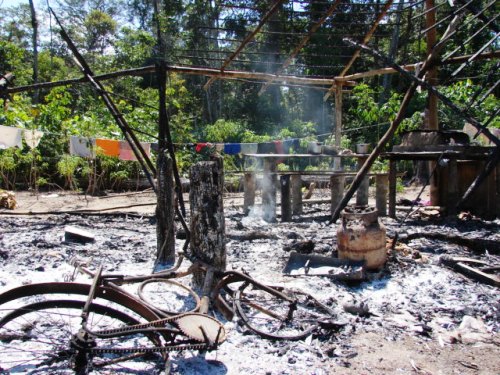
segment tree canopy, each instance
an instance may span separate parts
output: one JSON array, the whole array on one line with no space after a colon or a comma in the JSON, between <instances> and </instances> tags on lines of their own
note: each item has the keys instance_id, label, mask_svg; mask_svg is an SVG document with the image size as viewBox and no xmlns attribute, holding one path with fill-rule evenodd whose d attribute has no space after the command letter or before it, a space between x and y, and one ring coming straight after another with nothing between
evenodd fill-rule
<instances>
[{"instance_id":1,"label":"tree canopy","mask_svg":"<svg viewBox=\"0 0 500 375\"><path fill-rule=\"evenodd\" d=\"M497 10L493 2L478 0L467 2L435 1L436 23L429 27L425 2L409 0L383 2L372 0L311 0L307 1L235 0L212 1L190 0L158 0L159 12L155 14L154 2L137 0L56 0L50 4L77 47L96 74L148 66L161 63L174 66L269 74L274 76L241 76L236 79L216 79L201 75L169 73L166 93L174 143L186 143L207 141L244 142L295 137L316 137L333 133L336 125L333 100L323 100L332 86L290 83L286 77L302 77L310 79L345 79L344 86L343 125L345 136L353 142L364 140L376 142L397 111L402 95L410 82L403 76L374 74L355 81L349 79L350 75L385 67L380 62L346 42L345 37L368 44L401 65L418 63L425 59L428 52L426 37L430 27L440 40L454 17L460 17L460 22L446 43L435 85L456 103L471 112L490 127L500 127L498 116L498 41ZM74 135L120 138L119 129L93 89L83 83L46 89L30 90L10 95L0 110L0 125L40 129L50 134L41 145L41 154L56 158L67 152L67 136ZM0 8L0 74L14 73L14 87L33 84L36 59L38 83L82 77L80 71L65 43L59 36L58 27L44 2L37 3L38 38L34 49L32 20L28 2L10 8ZM158 131L158 87L154 73L137 76L124 76L103 82L127 120L143 141L155 142ZM415 96L405 122L405 130L422 126L421 114L425 109L427 94L424 90ZM441 127L445 129L462 128L465 122L443 106L440 110ZM465 55L477 56L458 64L452 64L452 59ZM162 56L158 43L159 34L165 46ZM482 59L475 57L491 53L494 58ZM49 161L41 169L51 170Z\"/></svg>"}]
</instances>

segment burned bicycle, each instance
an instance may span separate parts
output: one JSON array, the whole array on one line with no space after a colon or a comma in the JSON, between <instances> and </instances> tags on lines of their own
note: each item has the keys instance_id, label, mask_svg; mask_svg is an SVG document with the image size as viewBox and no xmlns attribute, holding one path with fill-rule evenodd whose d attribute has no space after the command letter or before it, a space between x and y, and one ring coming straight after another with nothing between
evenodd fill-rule
<instances>
[{"instance_id":1,"label":"burned bicycle","mask_svg":"<svg viewBox=\"0 0 500 375\"><path fill-rule=\"evenodd\" d=\"M182 255L176 266L171 269L143 276L129 276L104 274L101 266L93 272L80 263L74 262L75 269L94 278L92 284L73 282L59 282L24 285L0 294L0 346L2 353L0 360L0 373L61 373L94 374L125 371L133 373L157 373L163 371L170 352L192 350L204 352L214 350L226 339L227 332L219 320L207 314L209 305L213 305L229 320L236 315L247 328L265 338L298 340L307 337L319 328L328 326L334 312L308 294L263 285L244 273L234 271L218 272L195 260L186 270L180 270ZM205 284L209 285L214 275L219 281L211 289L204 288L200 296L177 280L198 271L205 272ZM183 301L181 306L175 304L175 309L167 307L169 301L161 301L161 295L175 290L175 294L164 298ZM137 296L126 290L126 285L138 285Z\"/></svg>"}]
</instances>

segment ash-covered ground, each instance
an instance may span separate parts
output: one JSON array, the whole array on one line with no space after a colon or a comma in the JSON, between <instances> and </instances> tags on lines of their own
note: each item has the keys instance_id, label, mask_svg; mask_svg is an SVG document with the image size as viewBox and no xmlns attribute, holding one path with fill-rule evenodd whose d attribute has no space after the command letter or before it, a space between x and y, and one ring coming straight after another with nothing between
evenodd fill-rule
<instances>
[{"instance_id":1,"label":"ash-covered ground","mask_svg":"<svg viewBox=\"0 0 500 375\"><path fill-rule=\"evenodd\" d=\"M289 277L282 273L294 244L309 240L314 246L311 253L326 256L335 256L337 224L328 224L329 203L306 205L304 215L290 223L267 223L256 216L244 216L235 196L228 196L225 201L228 269L243 270L259 281L267 284L298 288L311 294L334 310L341 326L330 332L324 331L298 342L266 340L249 332L236 319L227 322L218 314L228 333L227 339L217 351L201 355L193 351L172 355L172 374L451 374L500 374L500 356L498 331L500 327L500 300L498 288L474 281L442 265L439 261L443 255L476 258L498 266L500 257L491 250L477 251L445 241L416 236L413 240L397 244L383 271L369 274L367 281L347 283L316 276ZM145 274L152 272L156 250L156 229L151 207L149 211L105 215L53 214L11 216L2 211L0 235L0 293L21 284L45 281L63 281L74 272L68 261L75 256L93 265L103 264L106 271L130 275ZM379 219L386 225L388 238L393 238L396 232L403 238L414 233L442 233L473 239L500 240L500 222L481 220L467 215L462 219L445 219L432 212L428 215L420 214L411 215L404 223L388 218ZM96 242L84 244L64 241L64 228L68 225L77 226L95 234ZM93 203L62 194L68 212L71 204L85 208ZM242 240L243 234L252 232L261 234L252 240ZM181 250L184 240L177 240L176 248ZM19 198L21 210L24 202ZM400 211L400 218L407 212Z\"/></svg>"}]
</instances>

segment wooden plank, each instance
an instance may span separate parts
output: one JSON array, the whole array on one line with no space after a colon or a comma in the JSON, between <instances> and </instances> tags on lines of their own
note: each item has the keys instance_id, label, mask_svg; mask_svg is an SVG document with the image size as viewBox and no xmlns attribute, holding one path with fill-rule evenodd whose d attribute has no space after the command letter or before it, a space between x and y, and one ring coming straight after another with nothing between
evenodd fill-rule
<instances>
[{"instance_id":1,"label":"wooden plank","mask_svg":"<svg viewBox=\"0 0 500 375\"><path fill-rule=\"evenodd\" d=\"M83 243L94 242L95 240L95 235L92 233L86 230L73 226L66 226L65 229L65 241L70 242L76 242Z\"/></svg>"}]
</instances>

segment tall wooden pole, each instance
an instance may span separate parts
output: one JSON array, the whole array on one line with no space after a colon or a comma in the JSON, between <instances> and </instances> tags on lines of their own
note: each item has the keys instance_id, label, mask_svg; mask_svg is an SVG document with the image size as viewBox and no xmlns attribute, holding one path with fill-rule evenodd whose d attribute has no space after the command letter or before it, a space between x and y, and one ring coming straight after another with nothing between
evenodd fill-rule
<instances>
[{"instance_id":1,"label":"tall wooden pole","mask_svg":"<svg viewBox=\"0 0 500 375\"><path fill-rule=\"evenodd\" d=\"M436 34L436 27L433 27L436 21L435 0L426 0L425 3L427 13L425 14L427 33L426 32L427 51L427 55L430 55L437 41ZM438 97L428 90L428 96L427 107L425 111L425 127L430 130L439 130L438 115ZM439 172L433 174L430 181L430 192L431 204L436 205L440 205L439 198ZM429 84L435 87L437 83L437 66L433 65L429 70L426 76L426 79ZM436 161L428 161L429 173L434 169Z\"/></svg>"},{"instance_id":2,"label":"tall wooden pole","mask_svg":"<svg viewBox=\"0 0 500 375\"><path fill-rule=\"evenodd\" d=\"M157 173L158 177L158 188L156 214L157 224L156 223L157 241L157 264L172 265L175 260L175 241L174 206L175 202L174 193L173 172L175 160L168 151L169 137L170 133L168 116L166 104L166 88L167 72L164 64L161 63L156 66L156 73L159 97L158 143ZM162 61L165 59L166 47L162 31L161 16L161 9L159 0L155 0L154 5L157 33L157 42L159 54Z\"/></svg>"},{"instance_id":3,"label":"tall wooden pole","mask_svg":"<svg viewBox=\"0 0 500 375\"><path fill-rule=\"evenodd\" d=\"M335 89L335 145L339 151L341 146L342 126L342 107L343 103L342 92L342 84L338 83ZM334 158L334 170L336 171L341 170L341 158Z\"/></svg>"}]
</instances>

